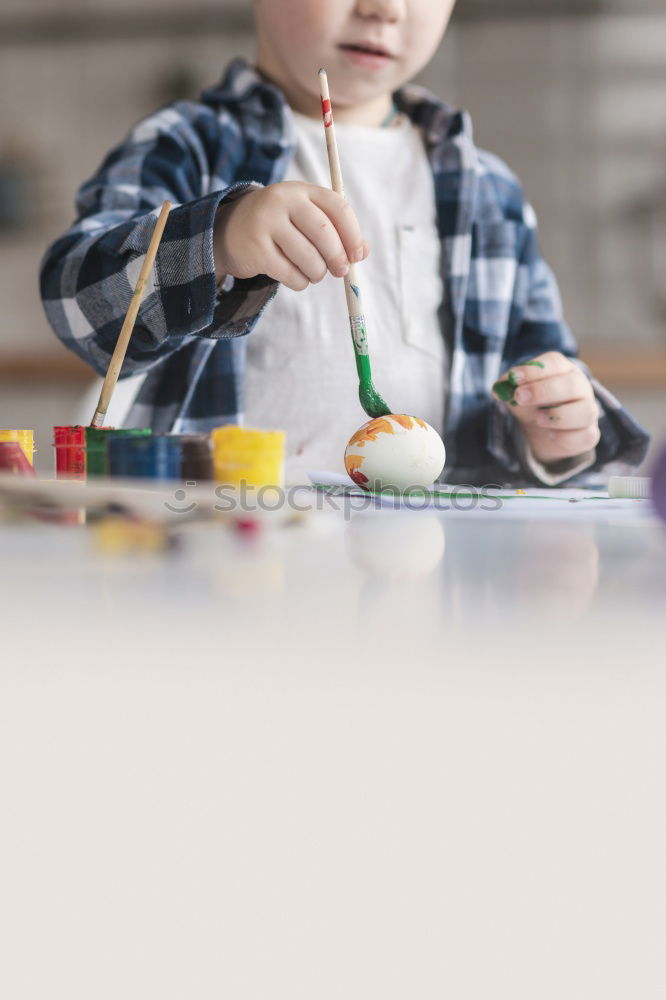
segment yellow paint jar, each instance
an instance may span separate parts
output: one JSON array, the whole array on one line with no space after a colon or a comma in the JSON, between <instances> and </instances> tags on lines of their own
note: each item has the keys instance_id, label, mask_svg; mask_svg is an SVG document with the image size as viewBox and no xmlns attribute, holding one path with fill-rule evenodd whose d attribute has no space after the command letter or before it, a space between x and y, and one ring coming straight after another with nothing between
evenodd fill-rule
<instances>
[{"instance_id":1,"label":"yellow paint jar","mask_svg":"<svg viewBox=\"0 0 666 1000\"><path fill-rule=\"evenodd\" d=\"M285 433L281 431L266 431L232 425L226 425L213 430L211 434L213 449L214 477L217 482L238 486L244 483L251 487L274 486L282 487L284 483L284 469Z\"/></svg>"},{"instance_id":2,"label":"yellow paint jar","mask_svg":"<svg viewBox=\"0 0 666 1000\"><path fill-rule=\"evenodd\" d=\"M34 433L32 429L0 429L0 442L17 442L20 446L29 462L33 465L34 451Z\"/></svg>"}]
</instances>

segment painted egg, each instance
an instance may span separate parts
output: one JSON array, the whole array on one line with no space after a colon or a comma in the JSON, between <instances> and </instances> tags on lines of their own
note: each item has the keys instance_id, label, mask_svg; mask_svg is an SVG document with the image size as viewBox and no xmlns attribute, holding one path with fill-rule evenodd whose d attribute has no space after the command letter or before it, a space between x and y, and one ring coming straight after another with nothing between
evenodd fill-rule
<instances>
[{"instance_id":1,"label":"painted egg","mask_svg":"<svg viewBox=\"0 0 666 1000\"><path fill-rule=\"evenodd\" d=\"M433 427L418 418L402 414L391 414L371 420L361 427L350 439L345 452L345 467L352 480L360 487L371 490L393 489L402 492L430 487L441 474L445 461L445 449L442 439Z\"/></svg>"}]
</instances>

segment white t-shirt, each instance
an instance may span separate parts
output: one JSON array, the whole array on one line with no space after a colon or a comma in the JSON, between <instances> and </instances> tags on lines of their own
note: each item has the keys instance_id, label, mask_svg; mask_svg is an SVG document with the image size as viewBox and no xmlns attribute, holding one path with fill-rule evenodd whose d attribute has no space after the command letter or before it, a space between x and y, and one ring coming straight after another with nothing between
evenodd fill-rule
<instances>
[{"instance_id":1,"label":"white t-shirt","mask_svg":"<svg viewBox=\"0 0 666 1000\"><path fill-rule=\"evenodd\" d=\"M438 315L444 291L440 271L441 246L437 230L433 176L419 130L405 117L393 127L377 128L347 124L335 124L347 199L355 210L371 255L357 268L366 319L373 383L393 411L417 415L442 432L446 381L445 346ZM370 418L362 410L358 396L358 381L342 280L327 274L323 281L297 293L282 285L248 338L244 409L246 426L284 429L287 434L286 482L305 482L308 469L342 470L345 445L354 432ZM285 178L331 187L322 122L294 113L298 146Z\"/></svg>"}]
</instances>

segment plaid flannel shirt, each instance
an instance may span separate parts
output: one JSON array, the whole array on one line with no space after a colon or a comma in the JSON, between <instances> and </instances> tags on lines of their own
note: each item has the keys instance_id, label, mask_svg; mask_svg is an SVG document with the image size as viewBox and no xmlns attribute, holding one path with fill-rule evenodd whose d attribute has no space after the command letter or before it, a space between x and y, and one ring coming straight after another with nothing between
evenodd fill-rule
<instances>
[{"instance_id":1,"label":"plaid flannel shirt","mask_svg":"<svg viewBox=\"0 0 666 1000\"><path fill-rule=\"evenodd\" d=\"M295 148L294 120L282 94L242 60L235 60L219 85L205 91L198 102L182 101L161 109L137 124L77 194L78 221L46 251L41 270L41 293L47 317L59 338L101 374L105 374L163 200L174 202L123 368L123 376L148 372L127 419L128 426L150 426L157 431L206 431L219 424L242 421L245 342L279 285L266 275L216 285L212 230L218 205L242 194L250 184L268 185L282 180ZM420 87L406 86L394 94L397 106L421 129L434 177L446 296L440 311L449 364L444 437L447 451L446 479L451 482L483 483L528 480L515 419L491 395L491 384L509 367L552 349L575 359L576 343L563 320L557 285L538 248L535 216L515 176L500 159L474 146L469 115L451 108ZM600 409L601 438L593 467L571 481L583 483L640 464L650 438L605 387L591 379Z\"/></svg>"}]
</instances>

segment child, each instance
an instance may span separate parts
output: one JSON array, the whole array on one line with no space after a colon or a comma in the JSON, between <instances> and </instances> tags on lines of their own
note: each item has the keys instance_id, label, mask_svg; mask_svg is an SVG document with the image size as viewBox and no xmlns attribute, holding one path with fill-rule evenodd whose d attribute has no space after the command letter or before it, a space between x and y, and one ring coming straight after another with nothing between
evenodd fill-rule
<instances>
[{"instance_id":1,"label":"child","mask_svg":"<svg viewBox=\"0 0 666 1000\"><path fill-rule=\"evenodd\" d=\"M640 464L649 443L646 433L576 359L576 344L562 318L557 286L538 250L534 215L516 178L500 160L474 146L469 117L407 82L424 67L441 41L456 0L256 0L257 67L234 60L220 84L204 92L199 102L179 101L138 123L79 192L77 223L48 250L42 266L41 287L47 316L62 341L104 375L163 199L174 203L122 374L145 374L124 423L164 431L204 431L228 421L287 430L287 481L304 481L308 468L341 469L345 442L366 418L360 409L342 282L349 261L360 261L374 382L395 412L413 413L434 425L446 441L448 482L583 482ZM348 202L330 190L318 90L318 67L328 71ZM517 390L513 401L502 402L492 385L510 369Z\"/></svg>"}]
</instances>

